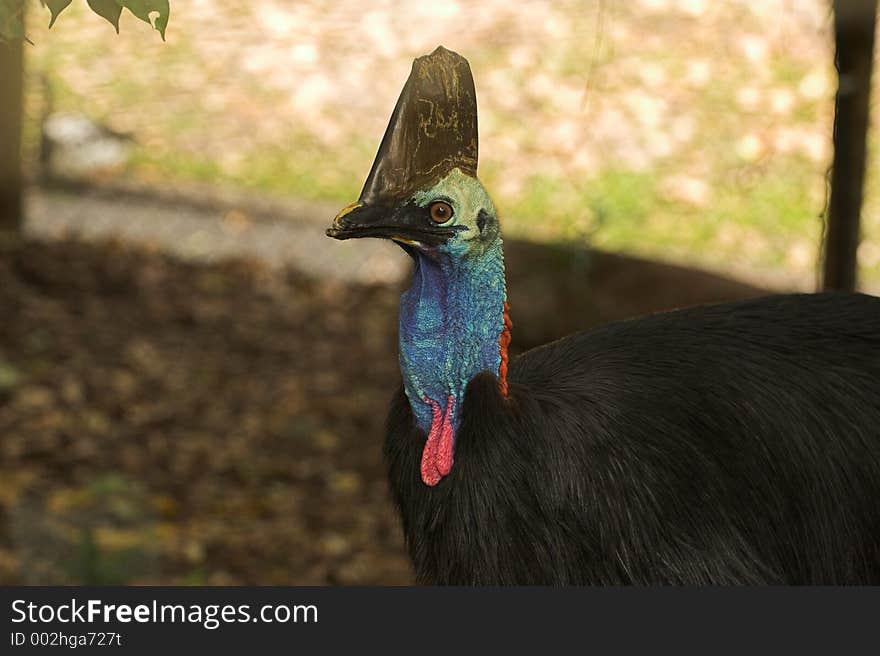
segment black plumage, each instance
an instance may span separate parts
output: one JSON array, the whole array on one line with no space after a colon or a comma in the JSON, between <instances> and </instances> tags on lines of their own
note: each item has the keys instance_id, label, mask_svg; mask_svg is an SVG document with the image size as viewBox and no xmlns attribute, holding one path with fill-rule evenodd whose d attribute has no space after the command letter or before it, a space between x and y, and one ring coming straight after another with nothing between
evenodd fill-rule
<instances>
[{"instance_id":1,"label":"black plumage","mask_svg":"<svg viewBox=\"0 0 880 656\"><path fill-rule=\"evenodd\" d=\"M880 584L880 299L862 295L823 294L783 296L682 310L604 326L529 351L510 363L508 399L501 398L496 376L486 371L468 384L456 444L456 465L437 487L424 486L417 473L426 435L415 427L409 403L401 390L392 402L385 447L393 496L401 512L406 539L420 584Z\"/></svg>"}]
</instances>

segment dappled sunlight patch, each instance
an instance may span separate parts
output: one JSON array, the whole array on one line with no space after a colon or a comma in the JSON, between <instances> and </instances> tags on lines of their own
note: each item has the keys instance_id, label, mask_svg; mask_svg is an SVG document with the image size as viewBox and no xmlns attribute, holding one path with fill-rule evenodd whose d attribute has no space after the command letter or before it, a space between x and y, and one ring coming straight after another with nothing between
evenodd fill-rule
<instances>
[{"instance_id":1,"label":"dappled sunlight patch","mask_svg":"<svg viewBox=\"0 0 880 656\"><path fill-rule=\"evenodd\" d=\"M564 211L584 212L571 198L616 196L618 189L601 186L621 170L658 181L698 173L712 193L660 200L677 207L710 209L723 196L724 208L713 208L729 222L757 222L770 244L783 243L789 227L780 228L763 199L751 197L741 179L767 177L790 180L786 198L805 193L813 203L799 225L805 231L824 205L825 173L831 158L830 134L835 81L828 6L821 0L713 3L702 0L644 0L635 4L404 2L367 8L355 0L334 3L266 1L258 3L178 3L167 43L135 37L148 27L124 12L121 37L107 39L108 25L74 2L48 35L42 19L32 26L37 46L29 53L32 72L47 76L56 110L78 110L117 129L135 132L136 144L125 174L166 186L178 179L211 182L344 203L356 195L412 58L443 44L469 57L481 99L481 170L502 204L545 217L540 229L534 221L514 227L557 236L570 232ZM28 153L35 159L43 102L35 75L29 93ZM623 246L659 251L667 247L666 236L625 227L617 234L636 240ZM680 248L712 248L698 237L682 234ZM552 191L526 182L536 176L555 177ZM783 245L775 257L785 268L788 262ZM868 185L868 206L879 188ZM803 181L783 173L796 168Z\"/></svg>"}]
</instances>

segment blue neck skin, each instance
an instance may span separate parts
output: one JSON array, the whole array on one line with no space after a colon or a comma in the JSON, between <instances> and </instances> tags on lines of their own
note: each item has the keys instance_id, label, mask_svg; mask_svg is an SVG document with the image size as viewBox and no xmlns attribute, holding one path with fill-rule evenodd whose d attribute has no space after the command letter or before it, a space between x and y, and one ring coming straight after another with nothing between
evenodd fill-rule
<instances>
[{"instance_id":1,"label":"blue neck skin","mask_svg":"<svg viewBox=\"0 0 880 656\"><path fill-rule=\"evenodd\" d=\"M415 268L412 285L402 296L400 308L400 363L405 389L418 426L428 434L434 416L432 404L425 398L435 401L442 410L446 408L449 397L453 396L451 421L454 433L457 433L465 388L474 375L487 370L498 376L500 362L499 338L504 327L504 303L506 299L503 255L500 236L477 252L469 252L464 244L450 244L428 251L415 251Z\"/></svg>"}]
</instances>

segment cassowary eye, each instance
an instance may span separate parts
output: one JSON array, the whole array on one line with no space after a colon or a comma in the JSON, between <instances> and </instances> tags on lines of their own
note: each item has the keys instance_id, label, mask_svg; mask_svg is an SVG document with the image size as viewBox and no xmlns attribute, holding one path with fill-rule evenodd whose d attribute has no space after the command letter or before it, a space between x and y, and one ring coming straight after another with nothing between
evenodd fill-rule
<instances>
[{"instance_id":1,"label":"cassowary eye","mask_svg":"<svg viewBox=\"0 0 880 656\"><path fill-rule=\"evenodd\" d=\"M449 204L443 201L432 202L429 208L430 216L433 221L437 223L445 223L450 220L453 215L453 209Z\"/></svg>"}]
</instances>

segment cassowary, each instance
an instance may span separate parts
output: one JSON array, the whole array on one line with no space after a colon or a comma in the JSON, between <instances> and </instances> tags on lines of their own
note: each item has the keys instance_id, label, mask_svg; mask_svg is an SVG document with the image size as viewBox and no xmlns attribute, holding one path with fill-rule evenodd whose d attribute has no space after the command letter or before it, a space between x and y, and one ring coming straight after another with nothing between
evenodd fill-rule
<instances>
[{"instance_id":1,"label":"cassowary","mask_svg":"<svg viewBox=\"0 0 880 656\"><path fill-rule=\"evenodd\" d=\"M429 584L880 584L880 299L854 294L789 295L675 311L608 325L531 350L508 364L510 334L501 236L495 207L477 177L476 93L467 60L442 48L415 61L358 202L341 211L327 232L332 238L381 237L395 240L414 259L413 283L401 298L399 341L403 385L390 410L385 448L392 486L418 582Z\"/></svg>"}]
</instances>

